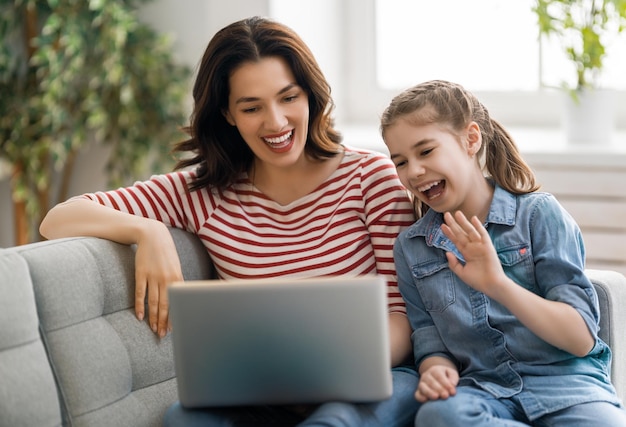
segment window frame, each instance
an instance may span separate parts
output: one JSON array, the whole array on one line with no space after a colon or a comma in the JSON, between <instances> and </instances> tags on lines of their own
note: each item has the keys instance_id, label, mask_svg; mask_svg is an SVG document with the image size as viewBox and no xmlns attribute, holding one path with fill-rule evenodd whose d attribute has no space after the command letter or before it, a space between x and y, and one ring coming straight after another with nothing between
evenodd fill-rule
<instances>
[{"instance_id":1,"label":"window frame","mask_svg":"<svg viewBox=\"0 0 626 427\"><path fill-rule=\"evenodd\" d=\"M375 0L345 0L343 13L345 30L341 32L345 37L343 44L345 66L344 96L341 101L344 112L344 119L353 123L366 123L377 122L383 109L398 91L381 89L376 83ZM536 91L478 91L474 92L487 108L492 116L506 126L529 127L556 127L560 126L564 96L568 96L565 92L555 89L543 88ZM618 91L618 98L615 124L620 128L626 128L626 91Z\"/></svg>"}]
</instances>

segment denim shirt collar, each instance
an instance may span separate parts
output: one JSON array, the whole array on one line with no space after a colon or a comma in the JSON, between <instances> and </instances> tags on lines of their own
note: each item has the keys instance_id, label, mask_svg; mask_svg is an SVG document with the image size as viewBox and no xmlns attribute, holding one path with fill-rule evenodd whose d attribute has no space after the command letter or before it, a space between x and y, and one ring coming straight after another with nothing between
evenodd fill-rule
<instances>
[{"instance_id":1,"label":"denim shirt collar","mask_svg":"<svg viewBox=\"0 0 626 427\"><path fill-rule=\"evenodd\" d=\"M455 253L459 259L463 260L463 258L453 245L440 229L443 222L443 214L429 209L422 218L412 225L406 232L406 238L424 237L427 245L437 247ZM494 187L494 193L485 225L486 228L490 224L498 224L511 226L515 226L516 212L516 196L489 180Z\"/></svg>"}]
</instances>

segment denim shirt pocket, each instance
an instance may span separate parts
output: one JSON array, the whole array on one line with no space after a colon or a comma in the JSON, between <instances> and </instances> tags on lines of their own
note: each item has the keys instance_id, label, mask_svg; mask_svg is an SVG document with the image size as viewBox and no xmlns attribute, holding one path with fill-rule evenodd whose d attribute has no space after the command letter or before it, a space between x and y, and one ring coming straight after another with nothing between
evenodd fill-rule
<instances>
[{"instance_id":1,"label":"denim shirt pocket","mask_svg":"<svg viewBox=\"0 0 626 427\"><path fill-rule=\"evenodd\" d=\"M532 291L536 291L536 283L531 278L535 278L534 269L534 264L530 248L526 243L499 249L497 252L499 259L506 275L520 285Z\"/></svg>"},{"instance_id":2,"label":"denim shirt pocket","mask_svg":"<svg viewBox=\"0 0 626 427\"><path fill-rule=\"evenodd\" d=\"M449 269L447 259L444 257L423 262L413 265L412 270L417 290L421 296L422 302L426 310L432 312L441 312L455 302L454 273Z\"/></svg>"}]
</instances>

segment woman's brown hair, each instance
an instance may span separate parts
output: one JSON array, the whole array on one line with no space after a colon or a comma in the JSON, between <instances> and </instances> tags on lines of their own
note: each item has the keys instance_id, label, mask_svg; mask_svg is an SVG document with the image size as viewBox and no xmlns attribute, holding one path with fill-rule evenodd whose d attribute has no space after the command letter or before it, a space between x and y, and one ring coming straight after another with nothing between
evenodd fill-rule
<instances>
[{"instance_id":1,"label":"woman's brown hair","mask_svg":"<svg viewBox=\"0 0 626 427\"><path fill-rule=\"evenodd\" d=\"M207 186L224 187L234 182L242 172L249 170L255 157L236 128L227 122L224 113L228 107L230 75L244 62L256 62L263 58L276 57L284 59L290 67L298 84L308 95L310 116L305 149L306 154L316 159L333 157L340 151L341 135L333 127L332 111L334 106L329 85L309 48L293 30L283 24L261 17L252 17L229 24L214 35L209 43L201 60L193 89L194 106L189 126L184 129L190 138L175 145L174 151L193 154L178 160L176 170L196 165L196 177L189 185L189 190L196 190Z\"/></svg>"}]
</instances>

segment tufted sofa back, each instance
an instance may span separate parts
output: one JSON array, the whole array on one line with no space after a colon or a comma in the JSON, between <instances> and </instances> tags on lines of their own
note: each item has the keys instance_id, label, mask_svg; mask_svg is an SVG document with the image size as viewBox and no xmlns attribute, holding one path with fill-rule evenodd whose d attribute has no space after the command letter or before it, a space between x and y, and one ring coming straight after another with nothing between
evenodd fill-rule
<instances>
[{"instance_id":1,"label":"tufted sofa back","mask_svg":"<svg viewBox=\"0 0 626 427\"><path fill-rule=\"evenodd\" d=\"M0 251L0 426L158 426L166 408L177 399L176 383L170 336L160 339L149 329L147 321L139 322L134 315L134 248L95 238L69 238L20 246ZM186 279L209 278L212 274L210 259L197 237L179 230L171 230L177 247Z\"/></svg>"}]
</instances>

